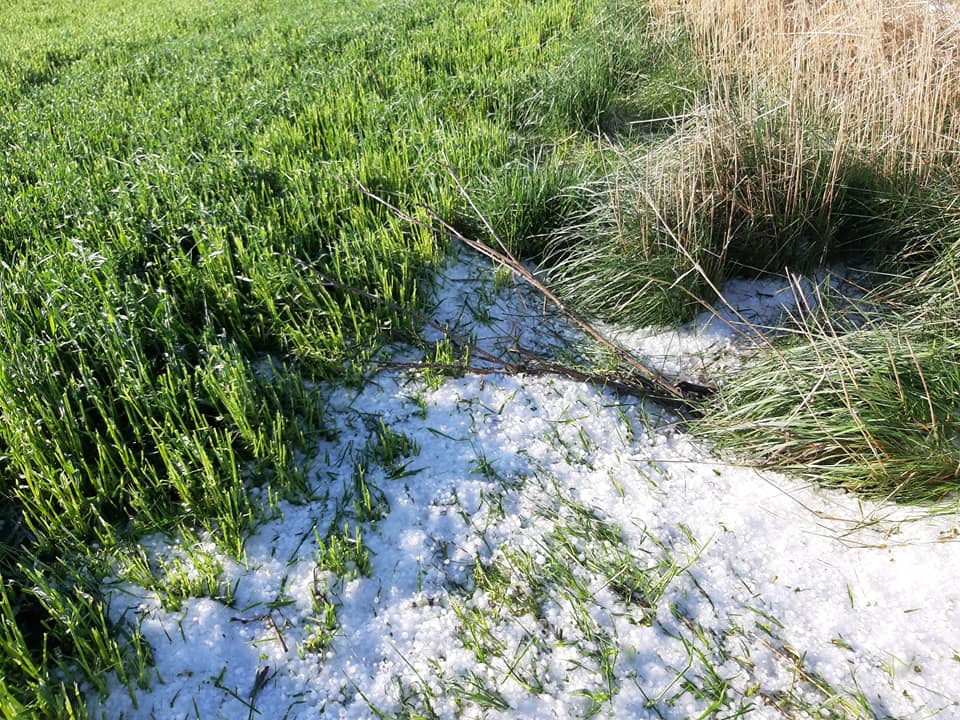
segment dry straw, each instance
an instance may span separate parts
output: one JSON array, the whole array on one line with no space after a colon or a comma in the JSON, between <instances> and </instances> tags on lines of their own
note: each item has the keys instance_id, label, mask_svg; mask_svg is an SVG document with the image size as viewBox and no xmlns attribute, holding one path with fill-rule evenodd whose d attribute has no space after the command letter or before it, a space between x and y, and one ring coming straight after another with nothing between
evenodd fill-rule
<instances>
[{"instance_id":1,"label":"dry straw","mask_svg":"<svg viewBox=\"0 0 960 720\"><path fill-rule=\"evenodd\" d=\"M959 145L953 119L960 104L960 14L952 5L894 0L783 1L779 0L682 0L673 2L657 1L657 14L665 30L673 31L681 23L712 78L709 97L722 107L767 97L767 108L772 102L783 103L791 122L803 125L823 115L837 119L837 144L881 154L886 172L935 173L952 164Z\"/></svg>"},{"instance_id":2,"label":"dry straw","mask_svg":"<svg viewBox=\"0 0 960 720\"><path fill-rule=\"evenodd\" d=\"M687 88L688 105L674 121L672 137L660 140L638 157L625 158L615 178L591 188L597 205L550 243L551 281L583 308L630 322L670 324L697 311L717 283L732 275L794 272L849 257L876 263L917 258L937 251L945 222L938 219L959 181L956 164L960 135L953 120L960 105L960 16L949 8L920 3L855 0L781 2L770 0L655 0L653 10L653 44L664 48L685 40L696 69L691 77L677 77L673 85Z\"/></svg>"}]
</instances>

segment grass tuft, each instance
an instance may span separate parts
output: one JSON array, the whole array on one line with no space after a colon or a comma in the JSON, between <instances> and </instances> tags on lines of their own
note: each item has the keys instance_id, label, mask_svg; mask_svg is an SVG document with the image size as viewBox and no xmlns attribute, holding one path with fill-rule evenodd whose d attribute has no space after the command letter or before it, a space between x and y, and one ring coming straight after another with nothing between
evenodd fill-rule
<instances>
[{"instance_id":1,"label":"grass tuft","mask_svg":"<svg viewBox=\"0 0 960 720\"><path fill-rule=\"evenodd\" d=\"M882 3L742 3L735 0L691 0L677 4L654 4L655 29L664 44L682 37L701 70L674 78L674 85L696 89L676 112L675 133L653 146L622 152L617 171L594 187L592 204L578 221L554 234L548 248L552 279L565 293L595 314L643 324L670 324L688 318L713 297L716 285L733 276L800 271L851 258L876 265L928 259L955 236L954 214L939 212L955 196L957 132L951 118L960 103L960 67L950 50L960 39L960 25L947 10L893 0ZM708 77L702 88L689 81Z\"/></svg>"},{"instance_id":2,"label":"grass tuft","mask_svg":"<svg viewBox=\"0 0 960 720\"><path fill-rule=\"evenodd\" d=\"M805 335L797 344L777 354L764 355L733 375L710 407L696 430L721 445L741 450L748 446L760 465L809 474L821 481L881 499L917 502L938 501L960 489L960 426L956 399L960 390L960 345L953 336L921 337L880 327L835 335L825 328L817 336Z\"/></svg>"}]
</instances>

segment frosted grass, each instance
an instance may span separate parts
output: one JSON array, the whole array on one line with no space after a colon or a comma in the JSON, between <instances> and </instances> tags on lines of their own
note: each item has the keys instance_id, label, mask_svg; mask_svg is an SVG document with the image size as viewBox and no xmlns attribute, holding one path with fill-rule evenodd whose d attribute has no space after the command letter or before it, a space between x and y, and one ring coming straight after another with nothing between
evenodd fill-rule
<instances>
[{"instance_id":1,"label":"frosted grass","mask_svg":"<svg viewBox=\"0 0 960 720\"><path fill-rule=\"evenodd\" d=\"M132 698L119 686L98 706L109 718L188 717L547 717L796 717L813 712L834 717L950 717L957 712L958 595L946 581L960 570L956 515L924 516L917 512L801 485L781 476L718 462L708 447L679 431L674 419L653 406L581 383L549 377L470 375L430 384L411 370L379 373L359 390L327 389L337 434L307 466L316 497L300 506L282 502L246 541L242 564L218 555L232 599L189 598L178 611L163 609L162 597L127 580L109 585L111 615L137 624L152 647L157 669L151 687ZM462 261L444 270L434 301L440 319L486 328L477 339L501 341L556 322L520 291L486 286L476 277L482 266ZM369 575L318 570L318 540L345 526L360 532L372 566ZM379 515L358 511L357 466L383 438L383 427L408 440L409 455L387 468L366 462L365 479ZM318 595L335 607L336 627L328 644L315 647ZM174 538L153 537L146 547L152 561L184 552ZM758 285L755 310L764 313L771 295ZM638 578L627 592L621 580Z\"/></svg>"}]
</instances>

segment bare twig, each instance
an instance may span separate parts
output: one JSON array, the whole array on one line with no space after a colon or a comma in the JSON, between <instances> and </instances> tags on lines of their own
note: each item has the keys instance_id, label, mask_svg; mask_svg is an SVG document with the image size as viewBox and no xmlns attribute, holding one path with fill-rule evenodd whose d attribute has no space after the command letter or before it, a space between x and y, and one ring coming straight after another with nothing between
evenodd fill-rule
<instances>
[{"instance_id":1,"label":"bare twig","mask_svg":"<svg viewBox=\"0 0 960 720\"><path fill-rule=\"evenodd\" d=\"M483 375L496 374L541 376L546 375L554 375L608 389L620 395L627 395L635 397L649 397L650 393L648 388L629 379L610 374L589 372L537 357L535 361L506 368L478 367L453 363L378 361L375 366L382 370L427 370L472 375Z\"/></svg>"},{"instance_id":2,"label":"bare twig","mask_svg":"<svg viewBox=\"0 0 960 720\"><path fill-rule=\"evenodd\" d=\"M237 622L244 625L257 622L264 622L270 626L274 631L281 646L284 652L288 652L288 647L272 613L266 613L250 617L243 617L235 616L230 618L230 622Z\"/></svg>"},{"instance_id":3,"label":"bare twig","mask_svg":"<svg viewBox=\"0 0 960 720\"><path fill-rule=\"evenodd\" d=\"M695 402L713 393L713 386L684 382L675 383L660 373L651 369L626 349L605 337L586 320L565 306L562 301L506 250L504 245L498 241L503 251L499 251L482 242L465 236L427 207L420 206L434 222L440 225L447 236L460 242L511 271L530 285L566 317L577 325L599 344L609 350L617 360L622 362L639 374L638 381L651 398L677 409L692 410ZM363 194L390 210L398 217L414 225L433 231L437 230L436 226L410 215L366 188L361 182L357 184ZM466 193L459 181L454 178L462 193ZM484 221L489 231L496 237L489 225ZM559 374L561 366L553 364ZM636 394L636 385L630 392ZM468 202L476 209L468 197Z\"/></svg>"}]
</instances>

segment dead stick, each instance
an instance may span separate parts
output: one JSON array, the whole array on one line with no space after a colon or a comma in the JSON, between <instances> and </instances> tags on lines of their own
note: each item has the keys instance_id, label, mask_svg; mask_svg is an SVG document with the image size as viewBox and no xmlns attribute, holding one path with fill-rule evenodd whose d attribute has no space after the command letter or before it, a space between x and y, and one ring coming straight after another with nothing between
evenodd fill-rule
<instances>
[{"instance_id":1,"label":"dead stick","mask_svg":"<svg viewBox=\"0 0 960 720\"><path fill-rule=\"evenodd\" d=\"M480 367L450 363L424 362L378 361L376 365L378 370L428 370L475 375L517 375L524 374L534 376L555 375L609 389L619 394L637 397L650 397L649 389L623 378L605 374L588 372L560 364L536 358L536 362L513 367L512 369Z\"/></svg>"},{"instance_id":2,"label":"dead stick","mask_svg":"<svg viewBox=\"0 0 960 720\"><path fill-rule=\"evenodd\" d=\"M288 648L280 629L275 620L271 612L268 616L269 622L273 629L282 648L285 653L288 652Z\"/></svg>"},{"instance_id":3,"label":"dead stick","mask_svg":"<svg viewBox=\"0 0 960 720\"><path fill-rule=\"evenodd\" d=\"M683 389L690 388L694 397L701 397L710 393L713 388L686 383L682 385L672 383L662 375L651 369L625 349L606 338L583 318L569 309L527 269L513 257L500 252L482 242L468 238L440 218L431 209L420 205L432 219L440 224L449 236L465 244L481 254L513 271L555 305L562 314L579 326L591 337L613 353L615 357L639 372L643 381L655 394L680 406L688 406L690 399ZM404 212L391 203L367 189L361 182L357 184L363 194L389 209L402 219L417 226L430 230L437 230L433 226Z\"/></svg>"},{"instance_id":4,"label":"dead stick","mask_svg":"<svg viewBox=\"0 0 960 720\"><path fill-rule=\"evenodd\" d=\"M429 214L464 243L498 263L512 270L551 302L563 314L578 325L595 340L613 353L615 357L637 370L649 381L656 390L667 394L683 403L688 399L679 387L648 367L626 349L611 341L594 328L586 319L566 307L555 294L544 285L512 255L484 216L477 207L461 182L444 154L444 159L447 171L472 209L480 218L487 230L501 248L499 252L482 242L464 236L428 209Z\"/></svg>"},{"instance_id":5,"label":"dead stick","mask_svg":"<svg viewBox=\"0 0 960 720\"><path fill-rule=\"evenodd\" d=\"M676 386L661 375L649 368L624 348L610 341L583 318L566 307L553 292L548 289L528 270L516 260L494 249L482 242L466 237L448 225L431 212L431 216L446 227L456 238L478 252L509 269L537 290L565 316L579 326L593 339L613 353L615 357L639 372L652 388L659 393L682 402L685 398L682 392Z\"/></svg>"}]
</instances>

